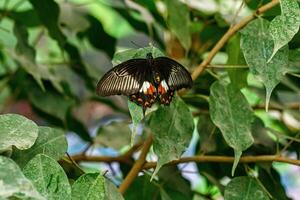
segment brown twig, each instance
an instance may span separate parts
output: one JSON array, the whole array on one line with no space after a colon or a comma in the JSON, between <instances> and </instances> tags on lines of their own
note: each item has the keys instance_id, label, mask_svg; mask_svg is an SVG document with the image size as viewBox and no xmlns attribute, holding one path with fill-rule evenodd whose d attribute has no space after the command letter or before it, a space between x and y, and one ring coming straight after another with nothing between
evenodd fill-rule
<instances>
[{"instance_id":1,"label":"brown twig","mask_svg":"<svg viewBox=\"0 0 300 200\"><path fill-rule=\"evenodd\" d=\"M234 157L226 156L201 155L201 156L184 157L178 160L174 160L168 163L167 165L174 165L182 163L192 162L196 162L201 163L201 162L226 163L231 163L234 161ZM242 163L268 162L279 162L291 164L295 165L300 166L300 160L291 159L289 158L278 155L262 155L258 156L242 156L239 162ZM110 163L111 162L116 162L132 164L127 158L125 160L123 154L122 156L114 157L102 156L95 157L97 156L90 156L82 157L82 159L81 160L78 154L78 157L72 157L73 160L78 161L104 162ZM155 168L156 166L156 162L148 162L144 164L143 169L148 169Z\"/></svg>"},{"instance_id":2,"label":"brown twig","mask_svg":"<svg viewBox=\"0 0 300 200\"><path fill-rule=\"evenodd\" d=\"M121 184L119 188L120 193L124 194L127 189L133 181L138 174L143 168L144 165L146 161L146 157L152 144L152 135L150 135L146 140L143 146L143 148L140 155L138 159L133 166L130 171L127 175L123 182Z\"/></svg>"},{"instance_id":3,"label":"brown twig","mask_svg":"<svg viewBox=\"0 0 300 200\"><path fill-rule=\"evenodd\" d=\"M123 155L117 156L111 157L113 156L89 156L81 153L81 154L71 156L72 159L76 162L86 161L95 162L102 162L109 163L116 162L130 164L131 166L132 162L131 159L130 159L133 153L137 151L142 145L142 143L138 143L133 146L125 153Z\"/></svg>"},{"instance_id":4,"label":"brown twig","mask_svg":"<svg viewBox=\"0 0 300 200\"><path fill-rule=\"evenodd\" d=\"M234 157L226 156L209 156L205 155L207 156L198 156L184 157L180 159L176 160L174 160L166 164L167 165L176 165L181 163L192 162L198 162L196 163L204 162L225 163L233 163L234 161ZM263 155L259 156L247 156L241 157L239 163L246 163L267 162L279 162L291 164L295 165L300 166L300 160L290 159L290 158L274 155ZM149 162L144 164L143 169L148 169L155 168L157 163L155 162Z\"/></svg>"},{"instance_id":5,"label":"brown twig","mask_svg":"<svg viewBox=\"0 0 300 200\"><path fill-rule=\"evenodd\" d=\"M279 0L274 0L262 6L258 9L251 15L246 17L243 19L238 23L228 29L228 30L213 48L210 52L206 59L203 60L201 64L196 67L192 74L192 76L193 80L197 79L197 78L207 66L211 61L216 54L235 33L246 25L255 18L262 13L263 13L277 5L279 2Z\"/></svg>"}]
</instances>

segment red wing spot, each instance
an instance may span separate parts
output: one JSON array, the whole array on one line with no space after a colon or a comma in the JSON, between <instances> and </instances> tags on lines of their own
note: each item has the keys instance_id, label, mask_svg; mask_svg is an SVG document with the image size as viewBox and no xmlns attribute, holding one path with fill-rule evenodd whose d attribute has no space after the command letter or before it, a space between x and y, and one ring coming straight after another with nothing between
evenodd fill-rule
<instances>
[{"instance_id":1,"label":"red wing spot","mask_svg":"<svg viewBox=\"0 0 300 200\"><path fill-rule=\"evenodd\" d=\"M147 90L147 94L152 95L153 95L156 90L154 86L151 84L150 84L149 88Z\"/></svg>"},{"instance_id":2,"label":"red wing spot","mask_svg":"<svg viewBox=\"0 0 300 200\"><path fill-rule=\"evenodd\" d=\"M166 92L165 88L160 84L158 87L158 92L161 94L165 94Z\"/></svg>"}]
</instances>

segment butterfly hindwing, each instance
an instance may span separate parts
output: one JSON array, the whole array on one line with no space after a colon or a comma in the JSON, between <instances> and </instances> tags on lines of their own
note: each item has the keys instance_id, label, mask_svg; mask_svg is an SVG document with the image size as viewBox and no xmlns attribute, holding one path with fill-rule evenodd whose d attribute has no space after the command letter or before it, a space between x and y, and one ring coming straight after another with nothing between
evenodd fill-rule
<instances>
[{"instance_id":1,"label":"butterfly hindwing","mask_svg":"<svg viewBox=\"0 0 300 200\"><path fill-rule=\"evenodd\" d=\"M118 95L124 95L128 96L130 100L141 106L145 109L150 107L157 101L161 104L166 105L170 104L175 91L182 88L188 88L192 87L192 79L188 71L179 63L167 57L163 57L153 58L150 52L145 59L130 59L116 66L106 73L97 84L97 94L101 96Z\"/></svg>"},{"instance_id":2,"label":"butterfly hindwing","mask_svg":"<svg viewBox=\"0 0 300 200\"><path fill-rule=\"evenodd\" d=\"M175 61L166 57L156 57L158 58L154 58L154 65L160 72L163 77L161 79L165 79L168 85L171 90L177 90L183 88L191 88L193 83L192 79L189 73L182 65Z\"/></svg>"},{"instance_id":3,"label":"butterfly hindwing","mask_svg":"<svg viewBox=\"0 0 300 200\"><path fill-rule=\"evenodd\" d=\"M101 96L118 95L122 94L123 95L130 95L138 92L145 77L150 69L147 65L147 59L131 59L116 66L106 73L101 80L97 83L97 94Z\"/></svg>"}]
</instances>

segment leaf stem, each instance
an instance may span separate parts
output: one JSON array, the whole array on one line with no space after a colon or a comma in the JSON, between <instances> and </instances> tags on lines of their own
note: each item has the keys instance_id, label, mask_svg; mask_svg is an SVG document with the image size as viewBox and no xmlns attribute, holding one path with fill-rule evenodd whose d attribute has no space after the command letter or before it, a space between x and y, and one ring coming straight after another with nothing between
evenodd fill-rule
<instances>
[{"instance_id":1,"label":"leaf stem","mask_svg":"<svg viewBox=\"0 0 300 200\"><path fill-rule=\"evenodd\" d=\"M258 15L263 13L277 5L279 2L279 0L274 0L262 6L254 12L251 15L244 18L238 23L228 29L228 30L212 49L209 54L195 69L192 74L192 79L194 80L198 78L205 68L209 65L211 61L217 53L225 44L234 34L245 26L251 21L257 17Z\"/></svg>"}]
</instances>

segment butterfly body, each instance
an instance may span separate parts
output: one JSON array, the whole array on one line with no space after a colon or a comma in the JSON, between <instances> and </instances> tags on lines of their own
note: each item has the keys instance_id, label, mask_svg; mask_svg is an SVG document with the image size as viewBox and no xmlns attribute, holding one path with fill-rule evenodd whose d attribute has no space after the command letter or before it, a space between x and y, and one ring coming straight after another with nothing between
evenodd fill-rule
<instances>
[{"instance_id":1,"label":"butterfly body","mask_svg":"<svg viewBox=\"0 0 300 200\"><path fill-rule=\"evenodd\" d=\"M98 83L97 86L97 94L101 96L118 95L125 95L129 96L129 99L144 108L150 108L155 102L159 102L160 104L169 105L176 90L183 88L188 88L192 86L192 80L190 75L186 69L182 65L171 59L166 57L161 57L153 58L151 53L148 53L145 60L140 58L128 60L116 66L106 73Z\"/></svg>"}]
</instances>

